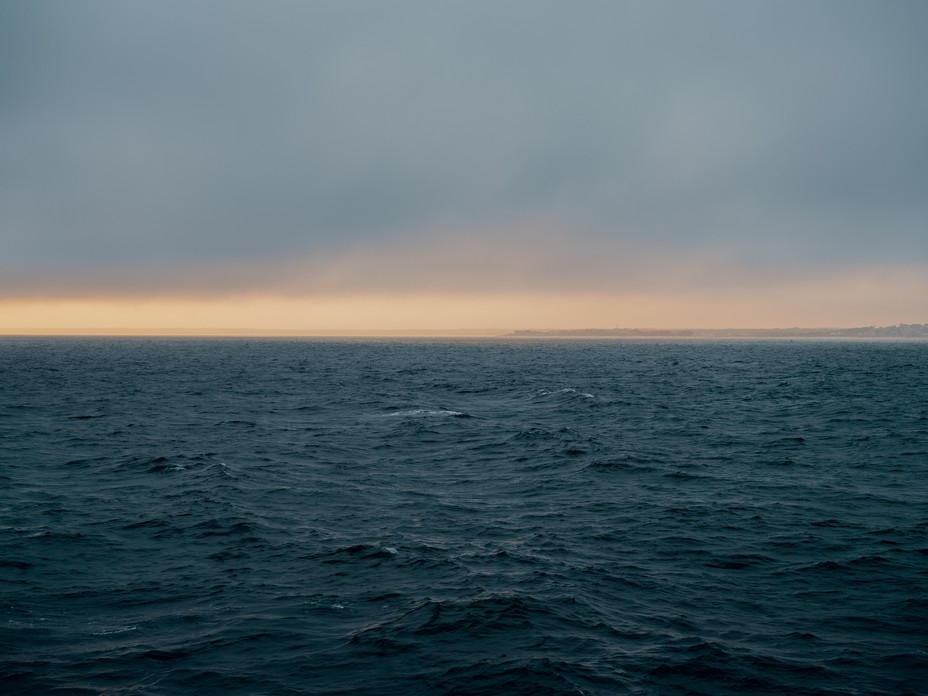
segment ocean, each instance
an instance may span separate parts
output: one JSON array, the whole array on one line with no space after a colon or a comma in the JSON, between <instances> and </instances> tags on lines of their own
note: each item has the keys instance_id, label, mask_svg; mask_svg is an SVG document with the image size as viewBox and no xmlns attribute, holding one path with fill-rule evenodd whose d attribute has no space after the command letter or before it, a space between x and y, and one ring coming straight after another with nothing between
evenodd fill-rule
<instances>
[{"instance_id":1,"label":"ocean","mask_svg":"<svg viewBox=\"0 0 928 696\"><path fill-rule=\"evenodd\" d=\"M7 694L928 694L928 342L705 341L213 339L8 337L0 339L0 692Z\"/></svg>"}]
</instances>

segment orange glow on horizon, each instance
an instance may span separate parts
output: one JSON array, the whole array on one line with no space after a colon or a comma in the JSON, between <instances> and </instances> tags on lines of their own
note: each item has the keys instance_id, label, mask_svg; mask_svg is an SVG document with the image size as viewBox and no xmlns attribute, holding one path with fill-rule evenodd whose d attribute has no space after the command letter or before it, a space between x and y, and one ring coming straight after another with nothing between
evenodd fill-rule
<instances>
[{"instance_id":1,"label":"orange glow on horizon","mask_svg":"<svg viewBox=\"0 0 928 696\"><path fill-rule=\"evenodd\" d=\"M303 331L307 333L437 331L468 329L559 329L633 327L662 329L703 328L852 327L926 321L923 298L928 296L928 277L924 273L883 276L850 275L758 288L733 288L711 292L634 293L519 293L465 294L406 293L305 296L248 295L204 298L118 298L18 299L0 300L0 332L111 329L133 332L146 329L270 331Z\"/></svg>"}]
</instances>

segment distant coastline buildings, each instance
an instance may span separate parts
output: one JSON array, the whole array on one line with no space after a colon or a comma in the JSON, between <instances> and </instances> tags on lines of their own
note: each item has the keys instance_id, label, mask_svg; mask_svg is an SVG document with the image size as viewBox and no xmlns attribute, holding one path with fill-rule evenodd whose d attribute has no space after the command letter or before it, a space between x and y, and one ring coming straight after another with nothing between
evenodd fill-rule
<instances>
[{"instance_id":1,"label":"distant coastline buildings","mask_svg":"<svg viewBox=\"0 0 928 696\"><path fill-rule=\"evenodd\" d=\"M634 337L703 338L854 338L928 338L928 324L899 324L894 326L880 327L873 326L850 328L787 328L765 329L637 329L631 328L548 330L515 330L509 335L519 337L605 337L630 338Z\"/></svg>"}]
</instances>

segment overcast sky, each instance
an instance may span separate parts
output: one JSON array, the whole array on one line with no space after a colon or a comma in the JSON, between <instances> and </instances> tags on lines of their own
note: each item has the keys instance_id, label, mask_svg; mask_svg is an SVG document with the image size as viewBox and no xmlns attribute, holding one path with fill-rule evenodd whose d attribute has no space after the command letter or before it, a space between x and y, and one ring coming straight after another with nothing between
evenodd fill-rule
<instances>
[{"instance_id":1,"label":"overcast sky","mask_svg":"<svg viewBox=\"0 0 928 696\"><path fill-rule=\"evenodd\" d=\"M0 296L8 298L275 292L287 294L490 290L616 292L677 283L681 292L724 281L736 287L847 269L904 267L924 281L928 259L928 2L906 1L805 0L664 2L467 0L287 2L82 0L0 0Z\"/></svg>"}]
</instances>

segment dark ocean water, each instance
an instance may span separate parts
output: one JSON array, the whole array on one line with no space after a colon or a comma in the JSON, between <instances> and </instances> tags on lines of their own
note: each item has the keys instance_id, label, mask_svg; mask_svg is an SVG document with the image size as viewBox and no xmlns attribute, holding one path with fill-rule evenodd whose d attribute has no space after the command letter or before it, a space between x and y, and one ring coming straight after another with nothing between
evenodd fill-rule
<instances>
[{"instance_id":1,"label":"dark ocean water","mask_svg":"<svg viewBox=\"0 0 928 696\"><path fill-rule=\"evenodd\" d=\"M33 694L928 694L928 343L752 342L370 341L8 338L0 340L0 693Z\"/></svg>"}]
</instances>

